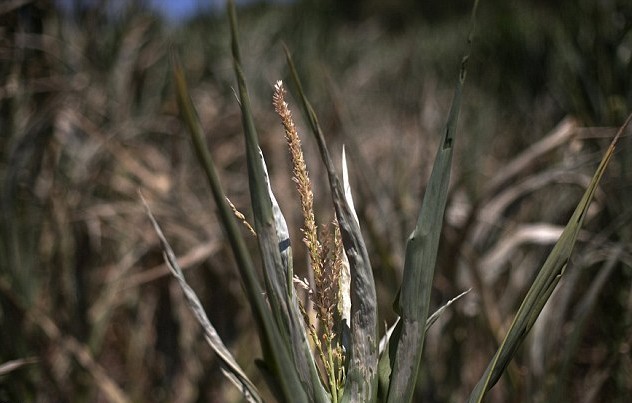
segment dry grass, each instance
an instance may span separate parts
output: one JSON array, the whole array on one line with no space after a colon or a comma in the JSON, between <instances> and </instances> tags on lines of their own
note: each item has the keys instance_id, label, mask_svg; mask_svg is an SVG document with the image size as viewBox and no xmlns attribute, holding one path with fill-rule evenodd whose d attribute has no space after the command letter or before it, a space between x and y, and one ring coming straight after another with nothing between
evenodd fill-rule
<instances>
[{"instance_id":1,"label":"dry grass","mask_svg":"<svg viewBox=\"0 0 632 403\"><path fill-rule=\"evenodd\" d=\"M141 187L218 332L257 385L263 384L252 360L260 355L234 264L176 112L175 98L169 84L168 43L181 50L201 119L228 195L249 221L245 161L224 23L221 16L172 30L147 15L131 14L111 25L95 10L73 24L66 23L44 2L26 2L26 17L15 9L0 9L0 131L2 207L0 297L0 400L147 401L238 401L238 394L222 378L218 361L204 343L202 333L162 261L160 245L136 197ZM442 126L452 87L442 66L454 66L460 51L455 39L460 16L435 25L409 25L397 36L370 19L361 24L335 23L324 33L318 24L301 25L280 8L242 19L245 73L253 80L253 103L274 187L291 229L305 227L290 176L294 165L287 158L282 131L269 105L275 79L285 70L278 38L285 38L310 79L307 85L333 149L347 144L358 213L374 264L381 318L391 323L394 290L401 280L403 249L428 177L436 141L432 136ZM426 349L431 372L423 373L418 392L438 401L463 400L476 383L538 268L578 199L614 129L586 129L578 118L561 119L568 112L584 112L526 97L532 115L515 117L486 85L483 65L495 62L474 57L462 125L470 138L458 146L435 283L434 307L472 286L473 290L438 321L428 334ZM508 401L510 396L529 396L522 401L545 401L562 384L573 401L623 401L632 392L630 351L632 336L630 200L630 136L626 137L589 214L567 277L490 401ZM310 168L316 213L330 195L320 194L326 174L316 163ZM295 256L309 256L300 239L318 231L316 226L292 233ZM591 116L600 126L620 123L614 111ZM315 144L306 140L302 146L306 162L319 161ZM307 275L308 258L294 262L299 277ZM313 222L329 222L330 213L315 214ZM332 303L318 302L327 312Z\"/></svg>"}]
</instances>

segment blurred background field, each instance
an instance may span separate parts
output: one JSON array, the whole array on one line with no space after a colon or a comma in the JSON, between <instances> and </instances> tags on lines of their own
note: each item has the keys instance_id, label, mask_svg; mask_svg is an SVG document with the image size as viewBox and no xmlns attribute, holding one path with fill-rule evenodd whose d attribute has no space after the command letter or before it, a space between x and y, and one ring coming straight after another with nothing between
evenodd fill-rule
<instances>
[{"instance_id":1,"label":"blurred background field","mask_svg":"<svg viewBox=\"0 0 632 403\"><path fill-rule=\"evenodd\" d=\"M178 116L168 57L171 49L179 54L227 195L248 218L249 202L239 110L234 91L227 21L222 7L210 7L187 18L170 19L144 1L83 1L5 0L0 5L0 402L124 401L239 402L238 392L227 382L163 262L160 245L139 202L138 189L147 198L216 328L242 365L265 391L253 362L260 354L248 305L204 180ZM468 396L498 345L528 287L578 201L611 137L632 108L632 3L626 0L485 1L481 5L456 148L455 165L432 303L437 307L468 288L473 290L438 321L427 338L417 395L424 402L461 402ZM239 9L243 61L272 184L291 229L296 271L307 277L301 237L301 215L282 129L271 104L274 81L288 78L282 43L290 49L333 151L347 147L356 206L373 264L382 321L393 323L392 303L401 278L405 241L414 224L456 79L467 33L471 2L298 0L275 3L246 2ZM629 133L623 140L598 193L564 279L511 366L489 399L495 402L626 402L632 392L632 141ZM314 141L301 129L307 162L315 188L318 219L325 223L334 215ZM299 118L299 105L290 98L290 106Z\"/></svg>"}]
</instances>

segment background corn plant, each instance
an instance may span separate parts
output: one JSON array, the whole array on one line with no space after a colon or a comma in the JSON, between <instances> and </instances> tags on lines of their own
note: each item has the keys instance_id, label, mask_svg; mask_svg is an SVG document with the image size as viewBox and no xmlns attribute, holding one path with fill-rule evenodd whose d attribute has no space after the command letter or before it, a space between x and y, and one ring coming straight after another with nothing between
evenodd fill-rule
<instances>
[{"instance_id":1,"label":"background corn plant","mask_svg":"<svg viewBox=\"0 0 632 403\"><path fill-rule=\"evenodd\" d=\"M190 162L189 149L172 94L167 42L174 42L181 55L210 149L230 199L250 217L243 148L224 16L201 16L180 27L167 26L138 5L112 14L105 8L86 6L69 21L47 2L24 1L1 6L2 50L1 144L2 154L2 326L0 394L11 401L32 397L155 401L163 399L224 401L241 400L233 386L223 380L217 355L203 346L198 323L189 315L178 283L167 279L158 242L138 204L137 189L141 186L211 320L243 368L265 396L269 393L252 357L262 357L231 255L208 201L202 171ZM458 138L431 300L431 311L471 286L475 290L445 313L427 335L415 393L429 400L465 400L501 342L523 296L578 201L615 130L581 125L613 126L622 123L629 108L628 40L629 2L539 5L517 3L515 9L493 0L483 3L461 120L464 131ZM262 148L268 161L271 182L288 221L297 275L305 276L305 250L300 239L301 213L296 203L279 124L270 105L273 82L282 76L292 87L278 39L287 40L335 158L346 143L357 212L373 267L381 323L395 323L393 300L401 281L406 240L413 226L437 149L468 24L468 5L444 8L424 4L372 11L368 3L342 9L335 4L302 2L289 6L259 6L242 11L243 60ZM491 400L543 401L559 392L574 399L615 401L629 395L629 216L626 194L629 181L629 146L623 145L597 192L569 268L540 319L491 395ZM316 211L329 211L330 199L316 144L307 137L303 145L314 183ZM246 235L247 248L256 247L256 240ZM302 103L288 99L292 109Z\"/></svg>"}]
</instances>

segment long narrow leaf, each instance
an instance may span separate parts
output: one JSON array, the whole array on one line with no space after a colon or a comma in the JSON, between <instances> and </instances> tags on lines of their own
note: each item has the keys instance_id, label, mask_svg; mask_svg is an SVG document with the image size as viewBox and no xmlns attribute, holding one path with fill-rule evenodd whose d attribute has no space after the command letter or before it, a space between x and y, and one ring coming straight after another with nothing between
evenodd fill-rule
<instances>
[{"instance_id":1,"label":"long narrow leaf","mask_svg":"<svg viewBox=\"0 0 632 403\"><path fill-rule=\"evenodd\" d=\"M323 401L326 396L321 384L316 375L316 369L313 363L295 297L291 300L288 279L289 274L284 266L279 247L279 240L273 212L273 203L270 196L264 165L260 153L258 138L251 110L250 101L241 63L235 6L230 0L228 8L231 32L233 63L237 82L247 154L249 186L258 243L264 265L264 277L268 299L282 337L271 341L288 352L295 360L287 362L290 356L274 362L276 374L281 378L281 385L286 401Z\"/></svg>"},{"instance_id":2,"label":"long narrow leaf","mask_svg":"<svg viewBox=\"0 0 632 403\"><path fill-rule=\"evenodd\" d=\"M478 1L476 1L472 13L471 27L468 37L466 53L462 60L460 72L445 131L437 152L432 171L425 193L417 224L407 243L403 279L397 307L401 317L398 331L393 334L392 345L392 371L387 401L393 403L408 402L412 400L423 348L426 331L425 327L428 316L432 286L438 249L448 192L454 143L457 129L458 118L461 106L462 92L466 76L466 66L469 56Z\"/></svg>"},{"instance_id":3,"label":"long narrow leaf","mask_svg":"<svg viewBox=\"0 0 632 403\"><path fill-rule=\"evenodd\" d=\"M286 278L278 247L279 241L276 233L271 201L269 197L263 165L259 153L259 146L257 134L251 110L250 100L242 68L238 38L237 19L234 4L231 0L228 8L231 31L231 38L234 69L237 81L239 101L246 146L246 151L249 186L254 218L255 229L258 235L257 239L265 267L264 274L265 285L272 311L278 326L282 331L282 335L285 339L283 343L288 344L287 309L284 309L284 296L288 294Z\"/></svg>"},{"instance_id":4,"label":"long narrow leaf","mask_svg":"<svg viewBox=\"0 0 632 403\"><path fill-rule=\"evenodd\" d=\"M255 268L232 212L226 201L212 158L206 147L200 122L194 107L189 96L182 68L174 55L173 60L174 77L181 116L189 131L194 145L194 149L208 180L221 220L234 253L248 300L250 303L259 332L265 361L274 375L271 379L279 383L271 386L273 390L280 390L288 401L293 394L297 396L304 396L304 392L298 385L297 376L287 346L264 298L264 294L257 277Z\"/></svg>"},{"instance_id":5,"label":"long narrow leaf","mask_svg":"<svg viewBox=\"0 0 632 403\"><path fill-rule=\"evenodd\" d=\"M302 86L289 52L286 47L286 54L289 67L311 129L316 139L323 162L327 171L335 212L341 231L344 249L350 264L351 278L351 333L350 348L347 352L348 372L342 402L374 402L377 395L377 304L374 279L365 243L353 211L346 200L343 187L337 175L314 110L304 94Z\"/></svg>"},{"instance_id":6,"label":"long narrow leaf","mask_svg":"<svg viewBox=\"0 0 632 403\"><path fill-rule=\"evenodd\" d=\"M205 338L207 342L220 358L224 373L241 391L247 402L263 402L255 386L248 378L224 344L217 332L209 320L199 299L192 288L187 283L183 272L178 263L174 253L159 225L155 219L145 199L141 196L141 200L145 208L147 214L162 245L165 262L172 274L177 280L184 293L187 302L194 315L203 328Z\"/></svg>"},{"instance_id":7,"label":"long narrow leaf","mask_svg":"<svg viewBox=\"0 0 632 403\"><path fill-rule=\"evenodd\" d=\"M620 129L602 159L589 185L571 217L558 241L544 263L521 305L504 340L488 366L484 374L469 397L469 402L481 402L490 388L495 384L530 330L541 311L558 283L566 268L578 235L595 192L607 166L613 155L620 137L632 119L632 113Z\"/></svg>"}]
</instances>

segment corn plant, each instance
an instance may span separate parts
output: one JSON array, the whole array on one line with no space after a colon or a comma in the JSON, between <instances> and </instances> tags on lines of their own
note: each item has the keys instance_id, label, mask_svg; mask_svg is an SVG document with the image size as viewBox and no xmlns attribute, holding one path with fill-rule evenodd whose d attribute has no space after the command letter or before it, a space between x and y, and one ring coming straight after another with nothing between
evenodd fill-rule
<instances>
[{"instance_id":1,"label":"corn plant","mask_svg":"<svg viewBox=\"0 0 632 403\"><path fill-rule=\"evenodd\" d=\"M448 192L452 159L477 3L475 2L470 31L446 127L443 132L416 225L407 241L401 287L395 298L394 309L400 317L380 342L375 286L368 252L354 208L344 153L342 159L342 178L338 175L316 114L307 98L287 47L287 61L304 115L317 144L328 178L336 220L319 231L313 208L313 191L301 148L301 141L288 104L285 99L286 91L282 82L276 82L272 104L281 120L290 153L304 220L302 231L314 279L313 284L294 276L289 231L271 187L263 154L260 149L245 78L242 69L235 6L229 2L233 60L245 139L249 182L254 221L251 231L256 237L263 265L263 286L259 280L251 254L246 245L237 220L246 220L226 198L211 156L206 147L200 122L188 92L183 70L176 56L172 58L176 90L182 119L190 132L195 152L204 170L235 258L256 323L263 356L257 363L273 393L280 402L408 402L412 400L421 361L426 331L445 306L433 315L429 315L430 297ZM569 259L592 198L620 137L631 119L630 115L613 140L572 216L525 297L504 339L470 396L469 402L481 402L500 377L531 328L567 268ZM224 374L238 387L248 402L261 402L262 397L226 347L208 319L199 300L187 283L170 246L145 202L148 214L162 244L167 264L181 286L191 308L203 327L206 340L219 357ZM310 298L307 302L298 296L304 289Z\"/></svg>"}]
</instances>

